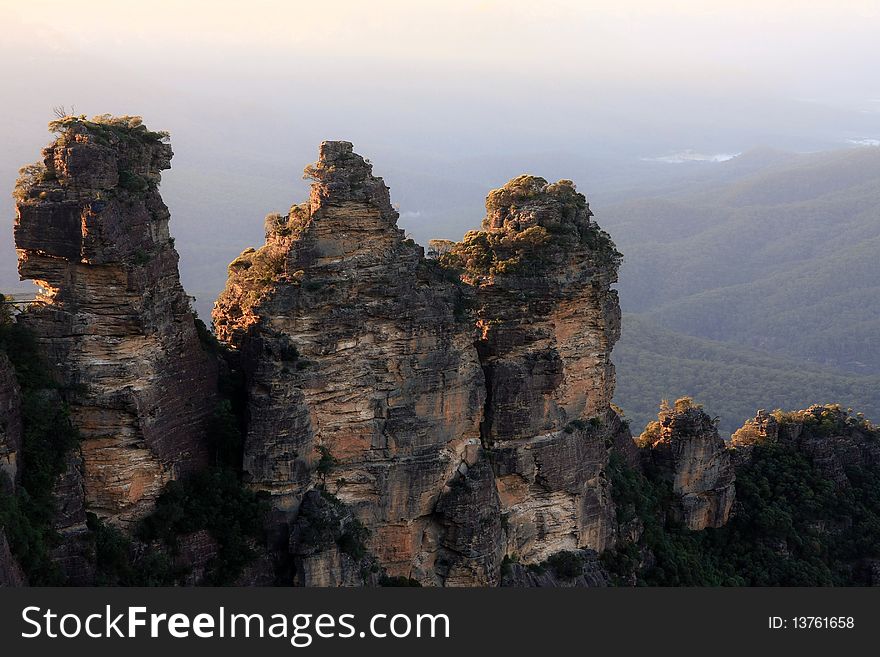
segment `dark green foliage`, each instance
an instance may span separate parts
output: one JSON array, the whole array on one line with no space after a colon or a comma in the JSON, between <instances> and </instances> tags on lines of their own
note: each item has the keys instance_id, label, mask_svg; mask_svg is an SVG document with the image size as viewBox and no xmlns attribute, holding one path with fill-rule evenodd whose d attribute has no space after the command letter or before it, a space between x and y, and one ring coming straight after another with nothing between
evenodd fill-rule
<instances>
[{"instance_id":1,"label":"dark green foliage","mask_svg":"<svg viewBox=\"0 0 880 657\"><path fill-rule=\"evenodd\" d=\"M194 322L198 338L202 347L207 353L218 354L222 352L224 348L214 334L208 328L203 320L196 316Z\"/></svg>"},{"instance_id":2,"label":"dark green foliage","mask_svg":"<svg viewBox=\"0 0 880 657\"><path fill-rule=\"evenodd\" d=\"M119 173L119 185L124 189L134 194L141 194L151 187L148 180L141 175L125 170L121 170Z\"/></svg>"},{"instance_id":3,"label":"dark green foliage","mask_svg":"<svg viewBox=\"0 0 880 657\"><path fill-rule=\"evenodd\" d=\"M572 420L565 425L564 432L570 434L576 430L579 431L586 431L590 428L598 428L602 426L602 420L598 417L592 417L587 420L577 419Z\"/></svg>"},{"instance_id":4,"label":"dark green foliage","mask_svg":"<svg viewBox=\"0 0 880 657\"><path fill-rule=\"evenodd\" d=\"M618 582L627 580L635 574L637 584L669 586L701 586L722 584L721 576L701 550L699 534L688 530L672 519L676 499L670 483L654 477L648 477L628 467L618 453L612 452L608 471L620 524L637 519L643 524L643 534L640 546L626 545L602 555L603 562ZM641 546L648 548L656 559L655 565L643 572L639 568Z\"/></svg>"},{"instance_id":5,"label":"dark green foliage","mask_svg":"<svg viewBox=\"0 0 880 657\"><path fill-rule=\"evenodd\" d=\"M54 483L66 467L68 452L78 443L78 435L70 423L66 407L61 402L45 364L39 355L34 337L29 330L14 322L4 321L0 323L0 351L5 352L15 369L22 395L23 437L21 455L22 471L20 484L14 496L0 490L0 526L4 527L12 551L27 574L31 585L59 584L63 580L57 566L50 560L49 551L57 542L57 535L51 527L55 509L53 494Z\"/></svg>"},{"instance_id":6,"label":"dark green foliage","mask_svg":"<svg viewBox=\"0 0 880 657\"><path fill-rule=\"evenodd\" d=\"M148 252L142 249L137 249L132 256L132 263L139 266L142 266L150 262L151 256Z\"/></svg>"},{"instance_id":7,"label":"dark green foliage","mask_svg":"<svg viewBox=\"0 0 880 657\"><path fill-rule=\"evenodd\" d=\"M622 339L614 348L613 359L617 368L617 385L615 400L626 412L637 432L656 417L656 405L660 399L691 395L701 401L709 414L720 416L719 432L729 434L736 430L760 408L804 408L815 403L840 402L843 407L859 408L874 420L880 419L880 376L854 374L780 357L755 349L688 336L662 329L640 316L624 315Z\"/></svg>"},{"instance_id":8,"label":"dark green foliage","mask_svg":"<svg viewBox=\"0 0 880 657\"><path fill-rule=\"evenodd\" d=\"M330 449L322 445L317 447L320 457L315 471L323 478L329 474L338 462L336 458L331 454Z\"/></svg>"},{"instance_id":9,"label":"dark green foliage","mask_svg":"<svg viewBox=\"0 0 880 657\"><path fill-rule=\"evenodd\" d=\"M861 584L860 562L880 557L880 472L875 468L850 468L847 472L850 485L840 488L824 476L805 454L786 444L756 444L751 461L737 470L737 511L725 527L693 533L671 519L675 500L669 484L626 468L619 456L613 455L609 471L619 521L624 524L638 517L645 529L638 545L625 544L602 555L606 566L619 582L632 581L648 585L824 586ZM642 565L645 554L653 554L653 565L647 568ZM817 436L824 430L817 427Z\"/></svg>"},{"instance_id":10,"label":"dark green foliage","mask_svg":"<svg viewBox=\"0 0 880 657\"><path fill-rule=\"evenodd\" d=\"M219 585L232 583L254 556L253 543L263 540L264 519L269 507L265 493L256 493L243 487L234 472L215 468L184 480L170 482L158 499L155 511L141 522L136 532L136 537L147 544L156 541L165 545L173 554L179 547L179 536L204 529L208 530L219 546L218 556L207 570L209 583Z\"/></svg>"},{"instance_id":11,"label":"dark green foliage","mask_svg":"<svg viewBox=\"0 0 880 657\"><path fill-rule=\"evenodd\" d=\"M239 419L233 411L232 402L228 399L221 399L210 419L208 429L208 435L213 452L216 466L221 467L229 467L237 471L241 465L243 446L243 439Z\"/></svg>"},{"instance_id":12,"label":"dark green foliage","mask_svg":"<svg viewBox=\"0 0 880 657\"><path fill-rule=\"evenodd\" d=\"M237 360L228 347L219 341L200 318L196 316L194 320L196 331L203 350L217 358L218 368L218 391L221 398L208 424L208 435L214 454L216 467L229 467L236 472L240 471L243 454L243 438L245 427L245 418L247 401L243 373L236 366ZM291 345L294 353L296 347Z\"/></svg>"},{"instance_id":13,"label":"dark green foliage","mask_svg":"<svg viewBox=\"0 0 880 657\"><path fill-rule=\"evenodd\" d=\"M118 529L105 523L94 514L87 515L87 525L91 532L95 545L95 585L100 586L171 586L186 574L185 570L175 568L169 555L160 549L146 551L142 554L137 554L131 540Z\"/></svg>"},{"instance_id":14,"label":"dark green foliage","mask_svg":"<svg viewBox=\"0 0 880 657\"><path fill-rule=\"evenodd\" d=\"M582 555L574 552L566 551L554 553L541 564L546 568L552 568L559 578L570 580L583 575L584 567L584 560Z\"/></svg>"},{"instance_id":15,"label":"dark green foliage","mask_svg":"<svg viewBox=\"0 0 880 657\"><path fill-rule=\"evenodd\" d=\"M386 575L383 575L378 582L381 587L421 587L422 585L417 580L403 576L395 576L391 577Z\"/></svg>"},{"instance_id":16,"label":"dark green foliage","mask_svg":"<svg viewBox=\"0 0 880 657\"><path fill-rule=\"evenodd\" d=\"M301 548L320 548L332 541L339 547L340 551L358 562L370 555L365 544L370 532L341 500L334 495L322 490L319 496L314 493L308 494L300 509L299 526L299 542Z\"/></svg>"},{"instance_id":17,"label":"dark green foliage","mask_svg":"<svg viewBox=\"0 0 880 657\"><path fill-rule=\"evenodd\" d=\"M365 543L371 533L347 508L342 501L333 495L322 491L321 496L330 503L334 510L335 516L342 520L334 530L335 540L342 553L346 554L356 561L363 559L369 554Z\"/></svg>"}]
</instances>

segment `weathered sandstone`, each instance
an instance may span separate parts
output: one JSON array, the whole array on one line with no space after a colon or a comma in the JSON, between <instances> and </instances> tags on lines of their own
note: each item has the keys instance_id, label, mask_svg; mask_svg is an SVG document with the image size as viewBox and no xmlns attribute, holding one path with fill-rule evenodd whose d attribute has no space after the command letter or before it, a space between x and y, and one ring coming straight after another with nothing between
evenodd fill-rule
<instances>
[{"instance_id":1,"label":"weathered sandstone","mask_svg":"<svg viewBox=\"0 0 880 657\"><path fill-rule=\"evenodd\" d=\"M639 439L649 463L659 470L660 476L671 480L674 492L680 497L684 522L692 531L721 526L727 522L735 499L735 472L730 450L719 436L715 422L698 406L684 398L676 401L675 408L663 407L658 415L658 420L649 425Z\"/></svg>"},{"instance_id":2,"label":"weathered sandstone","mask_svg":"<svg viewBox=\"0 0 880 657\"><path fill-rule=\"evenodd\" d=\"M607 547L615 542L615 515L605 471L611 446L632 450L631 436L610 407L615 379L609 353L619 335L620 313L613 284L619 256L607 235L593 223L584 197L567 180L551 185L539 178L523 177L489 195L484 231L471 233L438 261L425 259L422 249L402 234L385 184L347 142L323 142L317 163L305 170L314 181L308 203L293 206L288 214L267 216L265 246L244 251L229 267L229 280L212 313L218 337L238 350L247 379L249 421L244 460L246 481L273 496L277 520L286 527L299 583L334 585L364 583L351 559L326 541L312 547L298 515L304 497L318 487L347 505L367 530L366 546L388 574L434 585L491 585L500 583L500 564L505 554L516 554L525 563L539 561L560 550Z\"/></svg>"},{"instance_id":3,"label":"weathered sandstone","mask_svg":"<svg viewBox=\"0 0 880 657\"><path fill-rule=\"evenodd\" d=\"M203 425L215 408L216 368L200 347L188 298L179 282L177 254L168 230L169 213L158 191L161 170L169 168L172 152L163 134L149 132L138 119L99 117L92 121L68 116L52 125L58 138L43 151L43 162L24 168L16 189L17 209L15 236L21 278L34 280L40 289L37 301L18 319L36 332L40 347L62 386L73 422L81 434L82 489L88 508L113 522L128 522L147 513L164 483L204 464L208 458Z\"/></svg>"},{"instance_id":4,"label":"weathered sandstone","mask_svg":"<svg viewBox=\"0 0 880 657\"><path fill-rule=\"evenodd\" d=\"M292 522L305 492L319 484L351 507L371 533L367 544L392 575L414 577L426 583L439 583L434 566L447 526L458 521L435 511L439 500L462 469L482 458L478 429L484 400L483 375L473 346L474 326L455 317L462 292L396 227L397 213L391 206L387 187L346 141L322 143L318 162L306 171L313 181L309 202L267 219L267 242L258 250L247 250L229 266L230 279L213 312L217 335L240 350L248 388L249 422L244 459L246 481L272 494L276 507ZM472 566L487 573L489 563Z\"/></svg>"},{"instance_id":5,"label":"weathered sandstone","mask_svg":"<svg viewBox=\"0 0 880 657\"><path fill-rule=\"evenodd\" d=\"M531 564L555 552L583 548L602 550L615 543L615 515L605 471L610 446L616 442L626 451L632 448L630 436L609 406L614 390L614 368L609 355L620 334L620 312L614 284L620 256L609 237L590 219L592 214L584 196L566 179L550 185L542 177L520 176L488 195L482 230L469 233L440 258L445 266L462 272L462 279L471 286L475 317L480 333L477 347L486 377L487 399L481 430L483 443L492 450L496 481L507 531L505 552Z\"/></svg>"}]
</instances>

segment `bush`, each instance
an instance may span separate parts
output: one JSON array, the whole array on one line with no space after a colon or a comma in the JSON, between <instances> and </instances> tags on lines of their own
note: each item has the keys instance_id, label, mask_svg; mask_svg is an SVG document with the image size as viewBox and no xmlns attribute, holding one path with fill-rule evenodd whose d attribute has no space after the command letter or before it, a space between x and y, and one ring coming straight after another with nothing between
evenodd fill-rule
<instances>
[{"instance_id":1,"label":"bush","mask_svg":"<svg viewBox=\"0 0 880 657\"><path fill-rule=\"evenodd\" d=\"M391 576L383 575L378 582L381 587L421 587L422 585L415 579L403 576Z\"/></svg>"},{"instance_id":2,"label":"bush","mask_svg":"<svg viewBox=\"0 0 880 657\"><path fill-rule=\"evenodd\" d=\"M0 524L5 530L12 552L28 576L31 585L59 584L64 580L57 565L51 561L50 551L59 540L52 526L55 513L53 490L56 479L66 470L68 452L78 444L78 434L70 423L67 408L61 401L47 367L39 353L35 338L29 330L17 323L3 320L0 324L0 351L5 352L13 366L21 389L23 430L21 456L22 468L20 485L14 494L0 492Z\"/></svg>"},{"instance_id":3,"label":"bush","mask_svg":"<svg viewBox=\"0 0 880 657\"><path fill-rule=\"evenodd\" d=\"M269 509L266 493L252 491L242 486L234 472L227 469L216 468L193 476L186 480L169 482L158 499L155 510L140 522L135 533L136 537L146 543L161 542L174 554L179 548L179 536L205 529L218 542L218 555L209 566L207 578L210 584L221 585L233 582L255 555L252 544L263 540L264 519Z\"/></svg>"}]
</instances>

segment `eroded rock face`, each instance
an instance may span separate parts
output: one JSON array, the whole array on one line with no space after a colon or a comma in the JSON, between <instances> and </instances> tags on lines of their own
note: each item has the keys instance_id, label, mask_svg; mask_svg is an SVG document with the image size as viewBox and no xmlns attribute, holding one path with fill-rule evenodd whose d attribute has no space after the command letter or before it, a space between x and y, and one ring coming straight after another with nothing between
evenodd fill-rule
<instances>
[{"instance_id":1,"label":"eroded rock face","mask_svg":"<svg viewBox=\"0 0 880 657\"><path fill-rule=\"evenodd\" d=\"M732 435L731 442L738 463L748 463L755 445L766 443L781 443L804 452L825 477L834 482L838 487L845 488L849 485L848 469L853 467L860 468L874 468L880 465L880 443L874 437L876 429L862 417L851 414L837 405L813 405L806 409L790 412L775 411L771 414L761 410Z\"/></svg>"},{"instance_id":2,"label":"eroded rock face","mask_svg":"<svg viewBox=\"0 0 880 657\"><path fill-rule=\"evenodd\" d=\"M691 530L700 530L710 527L720 527L728 521L735 497L735 472L731 453L719 436L714 422L700 407L679 399L675 407L662 409L656 422L650 423L638 441L645 449L645 458L658 469L660 475L671 480L674 492L680 496L683 512L683 521Z\"/></svg>"},{"instance_id":3,"label":"eroded rock face","mask_svg":"<svg viewBox=\"0 0 880 657\"><path fill-rule=\"evenodd\" d=\"M157 189L161 170L169 168L172 152L163 135L146 130L137 119L100 117L93 121L68 117L54 125L58 138L43 151L43 162L25 168L16 188L15 238L21 278L34 280L40 288L39 300L18 318L35 332L43 351L63 386L73 422L81 433L82 487L88 508L113 522L125 523L146 514L165 482L204 464L207 457L204 424L215 408L216 367L200 347L189 302L178 278L178 257L168 230L169 213Z\"/></svg>"},{"instance_id":4,"label":"eroded rock face","mask_svg":"<svg viewBox=\"0 0 880 657\"><path fill-rule=\"evenodd\" d=\"M303 541L303 520L296 518L304 495L317 486L349 507L369 532L365 545L390 576L412 578L429 585L499 585L502 557L513 554L528 564L562 550L603 549L614 544L617 528L606 472L611 447L632 451L631 435L610 407L615 374L609 356L620 329L620 310L613 289L619 256L607 235L592 222L585 198L566 180L552 185L527 175L490 194L483 229L448 247L439 261L425 259L421 248L403 237L384 182L347 142L324 142L317 163L305 172L315 180L308 203L267 218L265 246L247 250L229 266L229 281L212 314L219 338L237 348L246 374L250 412L244 467L252 486L271 492L281 518L292 524L288 539L301 583L356 584L357 570L332 543L316 551Z\"/></svg>"},{"instance_id":5,"label":"eroded rock face","mask_svg":"<svg viewBox=\"0 0 880 657\"><path fill-rule=\"evenodd\" d=\"M0 493L4 492L4 488L7 484L13 489L19 477L19 454L21 449L22 431L21 402L21 394L14 370L9 360L4 354L0 352Z\"/></svg>"},{"instance_id":6,"label":"eroded rock face","mask_svg":"<svg viewBox=\"0 0 880 657\"><path fill-rule=\"evenodd\" d=\"M617 441L628 451L632 440L609 405L614 391L614 368L609 355L620 334L620 312L616 291L610 287L616 280L620 255L607 235L595 223L586 200L567 179L551 184L542 178L521 175L488 195L482 231L472 231L440 258L444 265L463 272L462 279L471 286L480 339L477 344L486 379L487 400L482 427L483 443L492 447L497 486L508 530L506 554L515 554L525 563L540 561L555 552L584 548L604 550L615 542L615 514L605 473L609 447Z\"/></svg>"},{"instance_id":7,"label":"eroded rock face","mask_svg":"<svg viewBox=\"0 0 880 657\"><path fill-rule=\"evenodd\" d=\"M249 394L249 423L244 460L246 476L253 486L271 492L276 507L293 519L303 494L317 483L354 509L359 520L372 532L367 544L391 574L437 584L434 565L448 518L434 513L443 491L459 474L460 464L481 459L479 429L484 398L483 375L474 347L473 324L455 319L462 292L396 227L397 216L383 180L372 175L371 166L345 142L322 143L317 163L305 171L314 179L309 202L267 219L267 242L260 250L247 250L230 265L228 284L212 313L218 336L240 350Z\"/></svg>"}]
</instances>

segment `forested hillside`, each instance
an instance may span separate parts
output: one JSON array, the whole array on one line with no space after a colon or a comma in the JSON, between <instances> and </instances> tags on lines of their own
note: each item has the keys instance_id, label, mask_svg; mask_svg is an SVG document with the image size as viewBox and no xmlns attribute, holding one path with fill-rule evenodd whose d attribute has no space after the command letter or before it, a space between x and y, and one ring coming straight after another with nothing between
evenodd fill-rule
<instances>
[{"instance_id":1,"label":"forested hillside","mask_svg":"<svg viewBox=\"0 0 880 657\"><path fill-rule=\"evenodd\" d=\"M638 315L626 314L624 318L622 338L615 348L613 357L617 368L617 391L614 400L624 411L636 434L655 416L659 400L689 395L700 401L711 415L719 417L719 431L727 435L738 428L760 408L801 408L816 403L836 403L862 411L870 418L880 417L880 376L858 375L771 354L756 349L689 336L669 331Z\"/></svg>"},{"instance_id":2,"label":"forested hillside","mask_svg":"<svg viewBox=\"0 0 880 657\"><path fill-rule=\"evenodd\" d=\"M688 193L677 191L597 209L598 220L612 235L625 257L620 283L621 302L625 311L642 313L653 323L689 335L729 342L862 374L880 372L880 270L876 255L880 241L880 148L864 148L784 158L763 171L725 182L690 185Z\"/></svg>"}]
</instances>

